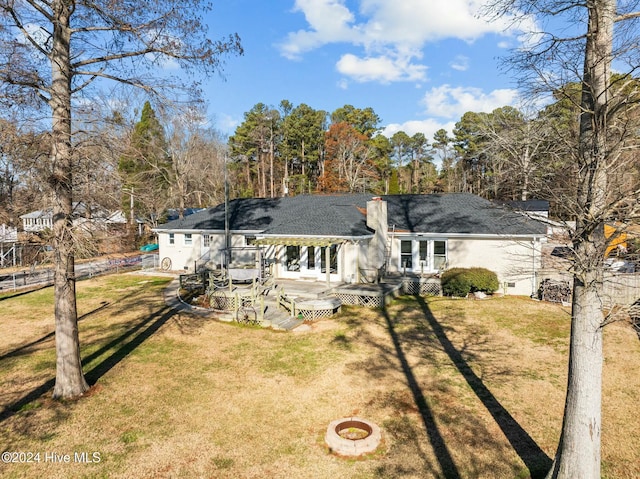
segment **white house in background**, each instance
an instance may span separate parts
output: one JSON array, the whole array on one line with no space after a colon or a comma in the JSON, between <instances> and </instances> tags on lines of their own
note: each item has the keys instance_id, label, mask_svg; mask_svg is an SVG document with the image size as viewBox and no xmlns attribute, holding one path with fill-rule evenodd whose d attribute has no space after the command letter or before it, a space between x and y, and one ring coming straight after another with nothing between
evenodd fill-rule
<instances>
[{"instance_id":1,"label":"white house in background","mask_svg":"<svg viewBox=\"0 0 640 479\"><path fill-rule=\"evenodd\" d=\"M53 227L52 220L52 210L36 210L20 216L23 223L23 230L27 232L40 232Z\"/></svg>"},{"instance_id":2,"label":"white house in background","mask_svg":"<svg viewBox=\"0 0 640 479\"><path fill-rule=\"evenodd\" d=\"M73 222L74 226L80 227L89 230L107 229L110 225L125 224L126 220L124 214L120 211L111 212L101 207L92 207L90 211L83 202L74 203L74 213ZM28 213L21 216L23 224L23 229L25 232L38 233L53 228L53 215L51 207L46 209L34 211Z\"/></svg>"},{"instance_id":3,"label":"white house in background","mask_svg":"<svg viewBox=\"0 0 640 479\"><path fill-rule=\"evenodd\" d=\"M545 240L546 225L474 195L465 193L425 195L391 195L376 197L366 194L325 196L313 195L266 199L238 199L230 201L226 210L223 204L159 226L154 230L158 235L160 258L165 267L175 270L193 271L205 263L224 264L229 251L231 267L258 267L260 263L268 265L276 278L324 281L335 283L354 283L373 280L380 273L420 276L434 274L451 267L484 267L496 272L507 294L531 295L535 289L535 275L541 264L541 243ZM227 230L230 249L226 247Z\"/></svg>"}]
</instances>

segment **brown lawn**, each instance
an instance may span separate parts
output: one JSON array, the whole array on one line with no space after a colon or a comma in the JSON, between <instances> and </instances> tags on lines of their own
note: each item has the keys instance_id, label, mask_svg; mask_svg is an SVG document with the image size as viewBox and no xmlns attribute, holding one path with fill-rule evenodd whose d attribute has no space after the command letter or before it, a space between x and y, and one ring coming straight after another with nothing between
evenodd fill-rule
<instances>
[{"instance_id":1,"label":"brown lawn","mask_svg":"<svg viewBox=\"0 0 640 479\"><path fill-rule=\"evenodd\" d=\"M127 274L94 279L79 284L80 330L86 376L95 385L85 398L70 403L49 400L55 369L51 289L0 299L2 335L0 341L0 450L16 452L10 459L34 461L26 464L0 464L1 477L216 478L514 478L541 477L555 450L561 424L565 390L569 324L567 309L522 298L498 298L480 301L404 297L383 310L349 307L338 318L317 322L309 333L281 333L220 322L207 318L171 313L161 299L167 279ZM605 330L605 372L603 406L603 478L640 478L640 430L637 412L640 383L640 342L627 323L614 323ZM331 420L356 414L377 423L383 430L383 444L375 454L358 460L335 457L325 446L322 438Z\"/></svg>"}]
</instances>

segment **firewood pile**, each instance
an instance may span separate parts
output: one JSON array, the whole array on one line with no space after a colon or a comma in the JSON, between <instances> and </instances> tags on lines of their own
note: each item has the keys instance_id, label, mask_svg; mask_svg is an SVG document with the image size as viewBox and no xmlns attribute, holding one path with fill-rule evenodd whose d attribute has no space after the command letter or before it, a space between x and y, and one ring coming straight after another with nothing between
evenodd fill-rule
<instances>
[{"instance_id":1,"label":"firewood pile","mask_svg":"<svg viewBox=\"0 0 640 479\"><path fill-rule=\"evenodd\" d=\"M539 299L546 301L560 303L568 303L571 299L571 288L569 282L565 281L560 281L549 279L544 279L541 283L538 292Z\"/></svg>"}]
</instances>

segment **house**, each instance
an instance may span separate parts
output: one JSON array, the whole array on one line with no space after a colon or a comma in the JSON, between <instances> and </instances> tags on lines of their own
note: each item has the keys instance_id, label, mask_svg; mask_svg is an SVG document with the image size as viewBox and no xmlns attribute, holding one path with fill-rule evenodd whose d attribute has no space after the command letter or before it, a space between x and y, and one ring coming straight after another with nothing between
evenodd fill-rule
<instances>
[{"instance_id":1,"label":"house","mask_svg":"<svg viewBox=\"0 0 640 479\"><path fill-rule=\"evenodd\" d=\"M531 295L535 289L535 276L541 261L540 249L546 233L546 225L474 195L465 193L371 197L367 194L325 196L313 195L266 199L237 199L197 213L159 226L156 230L161 261L166 269L193 271L205 263L249 269L267 265L276 278L323 281L330 283L356 283L375 280L380 273L418 277L434 274L451 267L485 267L497 273L505 292L511 294Z\"/></svg>"},{"instance_id":2,"label":"house","mask_svg":"<svg viewBox=\"0 0 640 479\"><path fill-rule=\"evenodd\" d=\"M534 199L529 200L511 201L504 202L505 205L513 209L524 213L535 218L548 218L549 216L550 203L546 200Z\"/></svg>"},{"instance_id":3,"label":"house","mask_svg":"<svg viewBox=\"0 0 640 479\"><path fill-rule=\"evenodd\" d=\"M90 210L83 202L78 202L73 204L73 220L74 226L87 230L105 230L112 225L120 225L126 223L126 219L121 211L110 212L101 207L92 207ZM53 212L51 208L41 210L36 210L20 216L23 223L23 231L30 233L39 233L53 228Z\"/></svg>"},{"instance_id":4,"label":"house","mask_svg":"<svg viewBox=\"0 0 640 479\"><path fill-rule=\"evenodd\" d=\"M36 210L20 216L23 223L23 230L26 232L41 232L48 229L52 229L53 226L52 221L52 210Z\"/></svg>"}]
</instances>

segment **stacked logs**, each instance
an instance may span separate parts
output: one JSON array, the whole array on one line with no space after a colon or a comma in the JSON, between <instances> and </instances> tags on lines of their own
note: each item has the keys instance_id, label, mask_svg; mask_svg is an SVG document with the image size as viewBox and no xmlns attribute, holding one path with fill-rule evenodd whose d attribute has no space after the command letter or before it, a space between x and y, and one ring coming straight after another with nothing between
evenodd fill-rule
<instances>
[{"instance_id":1,"label":"stacked logs","mask_svg":"<svg viewBox=\"0 0 640 479\"><path fill-rule=\"evenodd\" d=\"M571 300L571 288L569 282L565 281L560 281L549 279L544 279L541 283L537 293L540 300L561 303L569 303Z\"/></svg>"}]
</instances>

